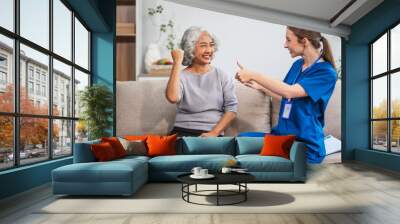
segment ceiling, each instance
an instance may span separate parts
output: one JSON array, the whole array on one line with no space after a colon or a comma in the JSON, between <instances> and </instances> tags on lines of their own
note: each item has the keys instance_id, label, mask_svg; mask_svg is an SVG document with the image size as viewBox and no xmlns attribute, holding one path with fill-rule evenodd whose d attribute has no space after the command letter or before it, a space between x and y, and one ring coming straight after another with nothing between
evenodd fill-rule
<instances>
[{"instance_id":1,"label":"ceiling","mask_svg":"<svg viewBox=\"0 0 400 224\"><path fill-rule=\"evenodd\" d=\"M173 2L186 5L219 12L251 18L279 24L301 27L339 36L346 37L351 34L351 26L363 16L384 1L382 0L166 0Z\"/></svg>"}]
</instances>

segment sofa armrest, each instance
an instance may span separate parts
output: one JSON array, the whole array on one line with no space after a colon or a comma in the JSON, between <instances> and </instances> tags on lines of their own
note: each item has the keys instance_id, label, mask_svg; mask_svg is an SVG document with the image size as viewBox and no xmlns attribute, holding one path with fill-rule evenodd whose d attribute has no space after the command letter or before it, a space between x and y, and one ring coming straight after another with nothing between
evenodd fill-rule
<instances>
[{"instance_id":1,"label":"sofa armrest","mask_svg":"<svg viewBox=\"0 0 400 224\"><path fill-rule=\"evenodd\" d=\"M303 142L295 141L292 146L290 152L290 159L293 163L293 177L294 181L305 181L306 179L306 169L307 165L306 158L306 148L304 143Z\"/></svg>"},{"instance_id":2,"label":"sofa armrest","mask_svg":"<svg viewBox=\"0 0 400 224\"><path fill-rule=\"evenodd\" d=\"M92 141L77 143L74 144L73 163L78 163L95 162L96 160L91 150L91 145L94 144L100 143L100 141L99 140L96 140Z\"/></svg>"}]
</instances>

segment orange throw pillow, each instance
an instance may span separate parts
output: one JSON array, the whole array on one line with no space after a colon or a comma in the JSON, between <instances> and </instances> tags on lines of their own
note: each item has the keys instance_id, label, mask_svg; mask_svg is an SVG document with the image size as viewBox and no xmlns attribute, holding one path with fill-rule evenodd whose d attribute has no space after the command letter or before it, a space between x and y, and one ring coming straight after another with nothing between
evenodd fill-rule
<instances>
[{"instance_id":1,"label":"orange throw pillow","mask_svg":"<svg viewBox=\"0 0 400 224\"><path fill-rule=\"evenodd\" d=\"M168 136L148 136L146 141L148 149L148 156L155 157L153 156L170 155L175 155L176 153L176 142L177 136L175 133L174 135Z\"/></svg>"},{"instance_id":2,"label":"orange throw pillow","mask_svg":"<svg viewBox=\"0 0 400 224\"><path fill-rule=\"evenodd\" d=\"M295 140L295 136L293 135L282 136L266 135L264 138L264 144L262 149L260 153L260 155L265 156L278 156L283 157L289 159L290 157L290 149L292 145Z\"/></svg>"},{"instance_id":3,"label":"orange throw pillow","mask_svg":"<svg viewBox=\"0 0 400 224\"><path fill-rule=\"evenodd\" d=\"M101 140L101 142L106 142L110 143L110 144L114 150L115 154L117 157L118 158L125 157L126 155L126 151L123 146L118 139L119 138L113 137L103 137Z\"/></svg>"},{"instance_id":4,"label":"orange throw pillow","mask_svg":"<svg viewBox=\"0 0 400 224\"><path fill-rule=\"evenodd\" d=\"M93 144L91 145L91 149L97 161L101 161L99 162L105 161L109 161L117 158L117 155L116 157L115 152L111 144L107 142L103 142L98 144Z\"/></svg>"}]
</instances>

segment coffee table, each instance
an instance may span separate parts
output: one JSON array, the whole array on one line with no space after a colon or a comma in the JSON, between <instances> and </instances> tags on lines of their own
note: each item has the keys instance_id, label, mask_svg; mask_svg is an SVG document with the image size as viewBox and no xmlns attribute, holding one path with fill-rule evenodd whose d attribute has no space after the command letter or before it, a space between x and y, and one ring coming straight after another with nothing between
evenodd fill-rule
<instances>
[{"instance_id":1,"label":"coffee table","mask_svg":"<svg viewBox=\"0 0 400 224\"><path fill-rule=\"evenodd\" d=\"M178 175L177 180L182 183L181 192L182 190L182 199L189 203L203 205L215 205L219 206L236 204L244 202L247 200L247 193L249 190L246 184L255 180L254 176L248 173L230 173L226 174L218 173L213 174L215 177L211 179L194 179L190 177L191 173L186 174ZM206 204L194 202L190 200L191 196L216 197L216 204ZM222 197L231 197L233 196L239 196L239 200L229 203L225 203L221 202ZM214 185L216 186L215 190L198 190L197 185ZM238 186L237 190L230 190L220 189L220 185L234 185ZM194 186L192 185L196 186L194 191L190 191L190 186ZM206 193L214 192L216 194L206 194Z\"/></svg>"}]
</instances>

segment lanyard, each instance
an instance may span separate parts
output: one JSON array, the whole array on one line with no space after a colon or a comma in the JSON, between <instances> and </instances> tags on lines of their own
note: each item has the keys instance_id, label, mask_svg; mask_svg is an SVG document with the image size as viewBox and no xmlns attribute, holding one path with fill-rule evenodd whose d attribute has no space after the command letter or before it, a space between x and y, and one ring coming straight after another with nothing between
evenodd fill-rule
<instances>
[{"instance_id":1,"label":"lanyard","mask_svg":"<svg viewBox=\"0 0 400 224\"><path fill-rule=\"evenodd\" d=\"M300 68L300 69L296 76L291 85L295 84L301 73L305 72L305 71L310 69L312 67L322 58L322 53L312 64L302 71L302 68ZM288 101L290 104L291 99L287 99L287 103Z\"/></svg>"},{"instance_id":2,"label":"lanyard","mask_svg":"<svg viewBox=\"0 0 400 224\"><path fill-rule=\"evenodd\" d=\"M291 85L295 84L301 73L303 73L308 70L316 64L322 57L322 55L320 55L312 64L302 71L302 69L301 67L293 82Z\"/></svg>"}]
</instances>

